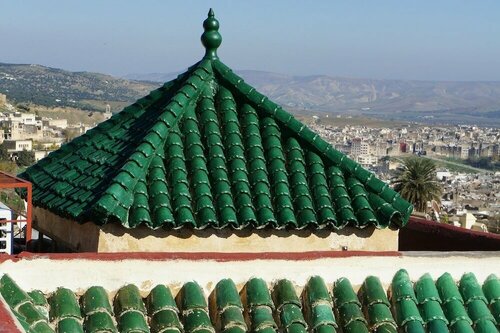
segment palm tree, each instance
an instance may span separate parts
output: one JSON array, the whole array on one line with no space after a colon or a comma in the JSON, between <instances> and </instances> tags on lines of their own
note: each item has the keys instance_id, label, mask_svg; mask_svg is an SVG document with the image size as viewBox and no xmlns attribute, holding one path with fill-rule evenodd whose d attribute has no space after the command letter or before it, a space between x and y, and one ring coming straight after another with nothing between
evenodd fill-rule
<instances>
[{"instance_id":1,"label":"palm tree","mask_svg":"<svg viewBox=\"0 0 500 333\"><path fill-rule=\"evenodd\" d=\"M424 158L414 157L404 159L402 168L397 169L395 177L393 179L394 189L401 194L401 196L413 204L417 211L424 212L428 201L435 200L440 203L442 191L441 187L436 176L436 165L432 160Z\"/></svg>"}]
</instances>

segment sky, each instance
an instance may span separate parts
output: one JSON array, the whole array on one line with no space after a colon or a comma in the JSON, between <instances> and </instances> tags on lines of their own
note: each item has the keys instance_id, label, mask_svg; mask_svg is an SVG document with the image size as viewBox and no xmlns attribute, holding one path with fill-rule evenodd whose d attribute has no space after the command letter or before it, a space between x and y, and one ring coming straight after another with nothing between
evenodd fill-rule
<instances>
[{"instance_id":1,"label":"sky","mask_svg":"<svg viewBox=\"0 0 500 333\"><path fill-rule=\"evenodd\" d=\"M384 79L472 81L500 81L500 0L434 0L326 1L265 0L258 1L202 0L167 1L153 0L134 1L114 0L59 1L51 0L0 0L0 62L38 64L75 71L94 71L120 76L132 73L166 73L180 71L200 60L205 53L200 41L202 23L212 6L219 21L223 41L218 51L221 60L235 70L250 69L297 75L328 75L333 76Z\"/></svg>"}]
</instances>

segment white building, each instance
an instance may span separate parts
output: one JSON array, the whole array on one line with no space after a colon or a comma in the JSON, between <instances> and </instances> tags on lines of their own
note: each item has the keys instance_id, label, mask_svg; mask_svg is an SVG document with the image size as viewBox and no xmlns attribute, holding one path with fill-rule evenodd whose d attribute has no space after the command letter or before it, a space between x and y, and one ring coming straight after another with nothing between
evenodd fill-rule
<instances>
[{"instance_id":1,"label":"white building","mask_svg":"<svg viewBox=\"0 0 500 333\"><path fill-rule=\"evenodd\" d=\"M13 222L2 223L1 221L12 220L12 213L11 209L4 204L5 203L0 202L0 253L12 254L13 246Z\"/></svg>"}]
</instances>

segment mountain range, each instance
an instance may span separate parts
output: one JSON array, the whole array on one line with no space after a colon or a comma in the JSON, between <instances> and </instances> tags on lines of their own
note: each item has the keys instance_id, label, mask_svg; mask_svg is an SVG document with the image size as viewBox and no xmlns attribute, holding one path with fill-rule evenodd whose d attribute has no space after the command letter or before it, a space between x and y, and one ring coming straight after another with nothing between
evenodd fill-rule
<instances>
[{"instance_id":1,"label":"mountain range","mask_svg":"<svg viewBox=\"0 0 500 333\"><path fill-rule=\"evenodd\" d=\"M250 84L276 102L293 111L324 112L340 114L363 115L374 117L408 121L476 123L481 124L500 124L500 82L472 82L426 81L345 78L321 75L299 76L252 70L235 71ZM49 106L69 106L92 110L102 110L106 102L111 104L113 111L117 111L125 105L134 101L159 85L176 77L179 73L132 74L119 78L99 73L81 72L73 72L37 65L17 65L0 63L0 91L14 101L39 104Z\"/></svg>"},{"instance_id":2,"label":"mountain range","mask_svg":"<svg viewBox=\"0 0 500 333\"><path fill-rule=\"evenodd\" d=\"M251 70L241 70L236 72L258 90L284 106L291 108L336 113L344 113L401 118L421 118L425 119L440 118L455 114L460 114L467 119L471 117L489 117L494 114L500 116L500 82L463 82L441 81L393 80L348 78L344 78L321 75L298 76ZM160 82L167 81L175 77L177 73L151 73L153 74L129 75L125 78Z\"/></svg>"}]
</instances>

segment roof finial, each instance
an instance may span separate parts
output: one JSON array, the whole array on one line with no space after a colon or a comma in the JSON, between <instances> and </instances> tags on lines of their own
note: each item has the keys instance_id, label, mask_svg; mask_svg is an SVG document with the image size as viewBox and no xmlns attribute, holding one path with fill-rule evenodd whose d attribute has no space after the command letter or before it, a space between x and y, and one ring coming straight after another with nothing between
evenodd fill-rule
<instances>
[{"instance_id":1,"label":"roof finial","mask_svg":"<svg viewBox=\"0 0 500 333\"><path fill-rule=\"evenodd\" d=\"M219 23L217 19L215 19L213 10L211 8L208 13L208 17L204 20L203 25L205 30L201 37L202 43L206 49L205 58L211 60L218 59L217 53L217 49L221 44L222 38L218 31L219 27Z\"/></svg>"}]
</instances>

